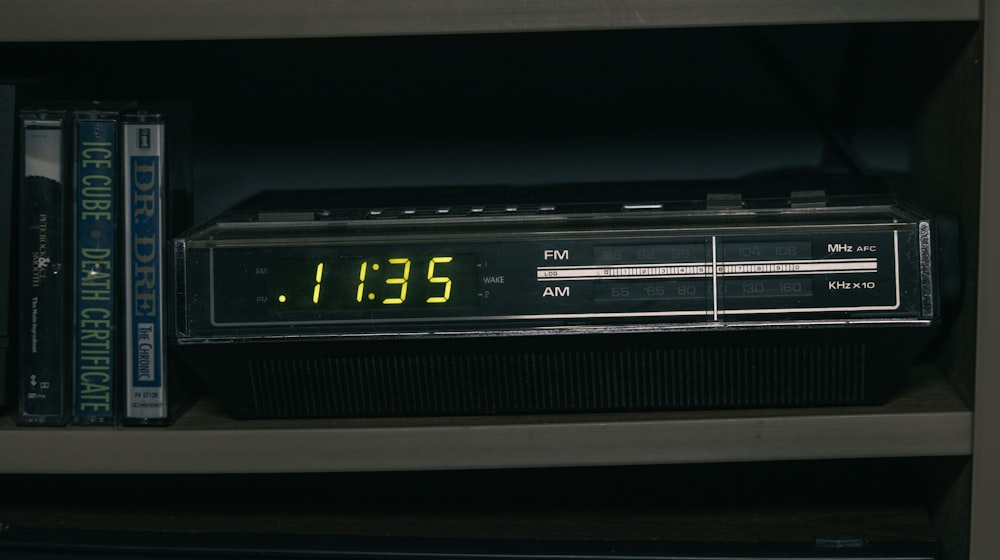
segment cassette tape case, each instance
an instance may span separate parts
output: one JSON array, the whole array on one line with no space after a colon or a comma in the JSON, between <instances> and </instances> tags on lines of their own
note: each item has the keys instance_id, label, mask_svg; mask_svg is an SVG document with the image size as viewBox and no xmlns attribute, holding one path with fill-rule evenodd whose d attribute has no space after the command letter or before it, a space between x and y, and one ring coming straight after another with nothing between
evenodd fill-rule
<instances>
[{"instance_id":1,"label":"cassette tape case","mask_svg":"<svg viewBox=\"0 0 1000 560\"><path fill-rule=\"evenodd\" d=\"M19 235L17 261L18 283L17 313L19 388L18 423L22 425L63 426L69 419L71 409L68 384L70 337L70 262L69 241L71 237L70 196L67 185L70 175L68 154L69 122L71 113L64 109L24 110L20 115L20 128L22 136L22 171L19 183Z\"/></svg>"},{"instance_id":2,"label":"cassette tape case","mask_svg":"<svg viewBox=\"0 0 1000 560\"><path fill-rule=\"evenodd\" d=\"M182 104L157 107L149 107L126 115L123 122L123 175L125 182L124 252L127 269L125 292L125 423L131 425L167 425L184 405L188 394L177 372L170 371L167 345L168 321L165 299L166 292L167 242L171 236L190 224L189 167L184 151L190 125L189 111Z\"/></svg>"}]
</instances>

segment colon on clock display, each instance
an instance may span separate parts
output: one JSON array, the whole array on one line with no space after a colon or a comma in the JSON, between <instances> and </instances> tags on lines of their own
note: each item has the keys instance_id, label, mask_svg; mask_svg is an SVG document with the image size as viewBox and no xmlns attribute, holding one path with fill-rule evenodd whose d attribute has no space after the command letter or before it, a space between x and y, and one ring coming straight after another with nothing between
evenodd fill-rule
<instances>
[{"instance_id":1,"label":"colon on clock display","mask_svg":"<svg viewBox=\"0 0 1000 560\"><path fill-rule=\"evenodd\" d=\"M289 259L275 259L268 267L268 302L279 310L297 311L356 310L448 309L475 305L477 301L477 260L474 255L430 254L411 255L394 253L387 255L348 256L333 256L329 258Z\"/></svg>"}]
</instances>

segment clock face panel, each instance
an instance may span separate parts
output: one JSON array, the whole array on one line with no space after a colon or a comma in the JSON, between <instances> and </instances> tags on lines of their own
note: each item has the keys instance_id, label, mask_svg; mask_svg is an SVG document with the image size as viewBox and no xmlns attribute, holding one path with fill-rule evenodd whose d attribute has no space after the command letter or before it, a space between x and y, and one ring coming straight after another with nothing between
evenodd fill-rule
<instances>
[{"instance_id":1,"label":"clock face panel","mask_svg":"<svg viewBox=\"0 0 1000 560\"><path fill-rule=\"evenodd\" d=\"M469 332L602 325L655 325L723 328L744 322L794 322L864 318L924 320L920 294L920 236L917 224L866 225L771 228L764 233L753 230L658 231L544 232L465 239L459 231L425 236L418 240L344 237L243 241L186 251L187 285L206 306L184 310L193 331L279 335L291 329L322 334L391 333L438 331Z\"/></svg>"}]
</instances>

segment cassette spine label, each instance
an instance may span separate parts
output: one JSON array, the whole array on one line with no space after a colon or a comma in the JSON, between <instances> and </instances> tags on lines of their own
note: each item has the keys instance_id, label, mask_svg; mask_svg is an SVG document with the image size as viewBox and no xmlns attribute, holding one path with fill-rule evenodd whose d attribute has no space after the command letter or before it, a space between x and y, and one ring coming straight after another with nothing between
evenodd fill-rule
<instances>
[{"instance_id":1,"label":"cassette spine label","mask_svg":"<svg viewBox=\"0 0 1000 560\"><path fill-rule=\"evenodd\" d=\"M163 310L163 250L164 224L163 146L164 124L155 122L128 122L123 125L123 150L125 193L125 260L127 267L125 294L126 309L125 350L125 419L165 419L168 415L167 404L165 330Z\"/></svg>"},{"instance_id":2,"label":"cassette spine label","mask_svg":"<svg viewBox=\"0 0 1000 560\"><path fill-rule=\"evenodd\" d=\"M76 151L76 250L75 285L76 306L75 353L75 389L74 424L112 424L116 422L115 385L117 364L116 353L116 301L118 280L116 261L116 191L117 121L114 116L83 116L77 117Z\"/></svg>"},{"instance_id":3,"label":"cassette spine label","mask_svg":"<svg viewBox=\"0 0 1000 560\"><path fill-rule=\"evenodd\" d=\"M20 232L17 269L23 271L18 277L19 293L17 302L19 388L18 424L30 426L62 426L68 422L71 411L67 376L69 372L69 301L66 297L68 286L70 229L68 220L67 163L68 155L65 150L67 131L67 113L52 111L29 111L21 114L22 150L22 167L19 208Z\"/></svg>"},{"instance_id":4,"label":"cassette spine label","mask_svg":"<svg viewBox=\"0 0 1000 560\"><path fill-rule=\"evenodd\" d=\"M13 395L12 384L14 375L13 370L8 371L9 328L11 324L11 269L13 247L11 243L13 204L15 112L15 87L8 85L0 85L0 272L0 328L0 408L4 407Z\"/></svg>"}]
</instances>

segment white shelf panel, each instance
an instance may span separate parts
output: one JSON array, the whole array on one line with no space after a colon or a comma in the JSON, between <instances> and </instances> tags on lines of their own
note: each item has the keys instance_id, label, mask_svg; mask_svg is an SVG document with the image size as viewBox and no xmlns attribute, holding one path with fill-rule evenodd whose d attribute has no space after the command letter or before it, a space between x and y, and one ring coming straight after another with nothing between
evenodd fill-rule
<instances>
[{"instance_id":1,"label":"white shelf panel","mask_svg":"<svg viewBox=\"0 0 1000 560\"><path fill-rule=\"evenodd\" d=\"M0 473L264 473L417 470L579 466L922 456L957 456L971 454L972 412L954 412L756 417L674 420L625 420L511 424L469 424L374 427L227 429L150 429L122 428L12 429L0 431L0 448L18 451L0 455Z\"/></svg>"},{"instance_id":2,"label":"white shelf panel","mask_svg":"<svg viewBox=\"0 0 1000 560\"><path fill-rule=\"evenodd\" d=\"M669 27L845 23L979 20L980 14L979 0L767 0L752 2L725 0L610 0L603 2L579 0L536 1L502 0L455 1L451 0L299 0L292 2L257 0L4 0L0 6L0 41L50 41L295 38L376 35L503 32Z\"/></svg>"}]
</instances>

